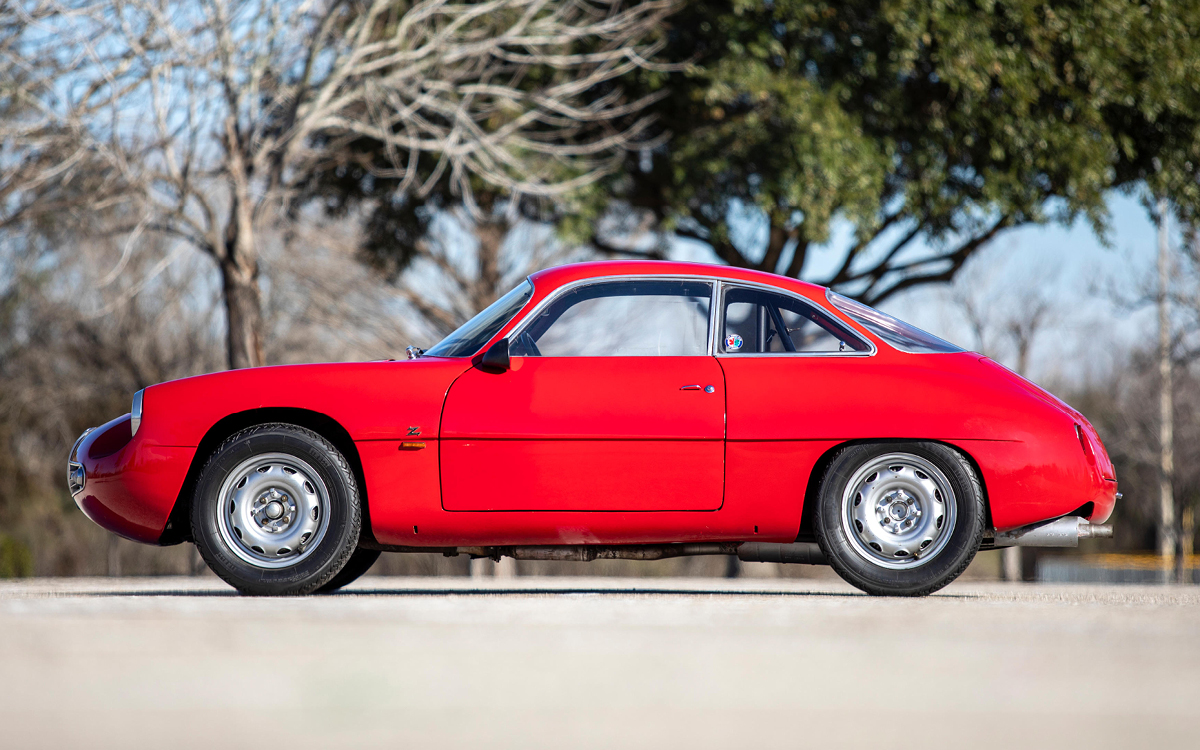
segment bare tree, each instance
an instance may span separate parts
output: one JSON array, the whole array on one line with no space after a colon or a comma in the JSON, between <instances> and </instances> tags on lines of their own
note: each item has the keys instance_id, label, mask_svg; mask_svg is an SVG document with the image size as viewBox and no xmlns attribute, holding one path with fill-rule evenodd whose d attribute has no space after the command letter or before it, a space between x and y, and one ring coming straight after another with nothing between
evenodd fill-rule
<instances>
[{"instance_id":1,"label":"bare tree","mask_svg":"<svg viewBox=\"0 0 1200 750\"><path fill-rule=\"evenodd\" d=\"M590 257L589 249L562 241L550 223L508 217L503 206L491 206L489 195L488 216L482 219L471 216L464 206L436 209L427 207L426 226L401 254L369 243L359 253L374 270L393 284L424 325L424 331L417 331L417 343L426 346L452 331L510 289L531 273L544 267Z\"/></svg>"},{"instance_id":2,"label":"bare tree","mask_svg":"<svg viewBox=\"0 0 1200 750\"><path fill-rule=\"evenodd\" d=\"M151 237L145 252L132 254L122 272L114 273L125 250L125 238L65 230L41 240L0 234L0 548L0 576L14 572L4 555L25 549L30 561L23 571L41 575L181 573L196 568L187 550L151 548L116 539L78 514L65 494L61 465L77 434L129 410L131 393L149 384L220 369L224 356L220 284L206 269L209 260L191 251L166 266L168 238ZM303 254L289 251L279 231L260 232L261 263L271 283L263 288L268 361L276 363L374 359L398 351L412 336L403 319L406 302L398 290L349 257L357 248L358 227L353 221L305 222L295 240L311 249Z\"/></svg>"},{"instance_id":3,"label":"bare tree","mask_svg":"<svg viewBox=\"0 0 1200 750\"><path fill-rule=\"evenodd\" d=\"M0 166L0 195L9 209L1 221L59 221L99 210L119 219L108 229L128 236L131 254L142 236L158 234L211 256L221 273L229 367L262 365L264 325L259 281L261 233L288 213L303 187L296 179L357 138L383 142L389 155L386 167L372 166L381 177L399 180L399 192L420 192L447 178L470 211L477 211L472 180L518 195L560 197L614 170L624 151L641 140L649 122L635 115L653 99L630 101L610 82L654 56L657 30L676 0L490 0L483 2L436 0L200 0L180 4L161 0L33 0L4 6L0 20L0 67L17 71L0 128L6 157ZM436 160L432 170L417 169L423 158Z\"/></svg>"},{"instance_id":4,"label":"bare tree","mask_svg":"<svg viewBox=\"0 0 1200 750\"><path fill-rule=\"evenodd\" d=\"M1045 282L1056 275L1055 267L1047 266L1013 268L1011 262L984 254L968 264L947 290L948 301L961 317L969 330L976 350L990 357L1008 362L1021 376L1030 377L1031 354L1037 340L1055 321L1058 310L1054 304L1052 293Z\"/></svg>"},{"instance_id":5,"label":"bare tree","mask_svg":"<svg viewBox=\"0 0 1200 750\"><path fill-rule=\"evenodd\" d=\"M1179 343L1171 345L1178 365L1186 369L1200 358L1200 302L1200 229L1190 224L1185 226L1181 257L1183 272L1178 274L1180 283L1176 289L1172 290L1171 301L1176 312L1182 316L1176 337ZM1195 513L1197 498L1195 492L1179 494L1177 501L1177 517L1178 553L1176 562L1177 580L1183 572L1186 561L1193 557L1196 530ZM1188 412L1189 419L1184 423L1193 423L1200 414L1193 406Z\"/></svg>"},{"instance_id":6,"label":"bare tree","mask_svg":"<svg viewBox=\"0 0 1200 750\"><path fill-rule=\"evenodd\" d=\"M1011 318L1006 322L1005 331L1012 345L1015 355L1015 370L1023 376L1028 378L1031 350L1038 335L1045 327L1052 310L1051 302L1039 292L1027 292L1016 297L1026 303L1021 315Z\"/></svg>"}]
</instances>

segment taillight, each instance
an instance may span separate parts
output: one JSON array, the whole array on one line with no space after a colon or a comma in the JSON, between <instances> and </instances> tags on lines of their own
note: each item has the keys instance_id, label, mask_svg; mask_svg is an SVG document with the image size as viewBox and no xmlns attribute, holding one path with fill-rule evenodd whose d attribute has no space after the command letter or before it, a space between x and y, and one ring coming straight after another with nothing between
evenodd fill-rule
<instances>
[{"instance_id":1,"label":"taillight","mask_svg":"<svg viewBox=\"0 0 1200 750\"><path fill-rule=\"evenodd\" d=\"M1075 427L1076 433L1089 464L1098 469L1102 478L1115 482L1115 468L1098 436L1090 426L1086 429L1077 423Z\"/></svg>"},{"instance_id":2,"label":"taillight","mask_svg":"<svg viewBox=\"0 0 1200 750\"><path fill-rule=\"evenodd\" d=\"M1083 428L1077 422L1074 426L1083 451L1088 460L1089 464L1094 466L1096 462L1096 456L1087 437L1084 432Z\"/></svg>"}]
</instances>

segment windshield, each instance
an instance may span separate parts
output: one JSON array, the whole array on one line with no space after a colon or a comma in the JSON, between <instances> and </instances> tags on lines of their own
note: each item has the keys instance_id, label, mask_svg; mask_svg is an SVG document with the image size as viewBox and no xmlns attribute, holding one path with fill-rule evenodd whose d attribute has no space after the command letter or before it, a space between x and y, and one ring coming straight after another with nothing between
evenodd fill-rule
<instances>
[{"instance_id":1,"label":"windshield","mask_svg":"<svg viewBox=\"0 0 1200 750\"><path fill-rule=\"evenodd\" d=\"M520 310L533 294L533 284L527 280L497 300L433 347L425 352L425 356L452 357L462 357L474 355L489 340Z\"/></svg>"},{"instance_id":2,"label":"windshield","mask_svg":"<svg viewBox=\"0 0 1200 750\"><path fill-rule=\"evenodd\" d=\"M839 310L897 349L909 353L943 353L962 352L961 348L900 320L861 303L827 289L827 298Z\"/></svg>"}]
</instances>

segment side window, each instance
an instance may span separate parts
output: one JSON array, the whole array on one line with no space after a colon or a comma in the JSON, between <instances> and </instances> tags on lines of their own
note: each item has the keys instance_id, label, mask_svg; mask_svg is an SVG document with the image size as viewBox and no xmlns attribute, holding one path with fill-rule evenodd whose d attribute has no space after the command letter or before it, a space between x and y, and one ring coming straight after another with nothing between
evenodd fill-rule
<instances>
[{"instance_id":1,"label":"side window","mask_svg":"<svg viewBox=\"0 0 1200 750\"><path fill-rule=\"evenodd\" d=\"M552 302L511 342L510 351L515 356L581 357L586 356L699 356L707 354L711 284L704 282L656 280L631 280L596 283L573 289Z\"/></svg>"},{"instance_id":2,"label":"side window","mask_svg":"<svg viewBox=\"0 0 1200 750\"><path fill-rule=\"evenodd\" d=\"M724 295L723 331L718 351L727 354L799 353L869 352L869 346L839 323L813 306L793 297L749 288L729 287Z\"/></svg>"}]
</instances>

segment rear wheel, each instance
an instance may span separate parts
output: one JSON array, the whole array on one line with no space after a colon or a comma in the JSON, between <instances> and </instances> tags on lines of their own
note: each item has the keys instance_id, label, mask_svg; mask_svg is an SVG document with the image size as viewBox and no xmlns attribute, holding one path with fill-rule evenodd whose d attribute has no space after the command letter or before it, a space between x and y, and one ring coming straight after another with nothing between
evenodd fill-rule
<instances>
[{"instance_id":1,"label":"rear wheel","mask_svg":"<svg viewBox=\"0 0 1200 750\"><path fill-rule=\"evenodd\" d=\"M971 562L981 543L985 515L983 493L972 466L956 451L942 444L922 442L856 445L843 450L832 462L823 480L815 521L817 540L833 568L849 583L873 595L920 596L938 590L957 578Z\"/></svg>"},{"instance_id":2,"label":"rear wheel","mask_svg":"<svg viewBox=\"0 0 1200 750\"><path fill-rule=\"evenodd\" d=\"M348 463L332 444L310 430L288 424L266 424L244 430L227 439L210 458L201 474L191 510L192 532L201 555L216 574L246 595L291 595L311 593L332 580L349 561L357 545L361 523L357 488Z\"/></svg>"}]
</instances>

